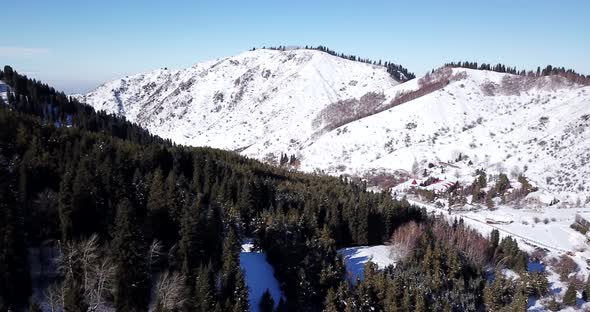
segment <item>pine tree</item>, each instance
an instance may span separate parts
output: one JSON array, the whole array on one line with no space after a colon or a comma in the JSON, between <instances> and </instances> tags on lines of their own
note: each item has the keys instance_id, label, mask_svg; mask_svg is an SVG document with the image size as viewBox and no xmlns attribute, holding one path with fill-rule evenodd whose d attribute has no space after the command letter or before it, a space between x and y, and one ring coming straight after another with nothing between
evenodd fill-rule
<instances>
[{"instance_id":1,"label":"pine tree","mask_svg":"<svg viewBox=\"0 0 590 312\"><path fill-rule=\"evenodd\" d=\"M163 242L166 247L171 246L176 238L178 232L171 218L167 194L161 169L157 168L152 178L147 204L148 220L149 227L151 231L151 238L159 240Z\"/></svg>"},{"instance_id":2,"label":"pine tree","mask_svg":"<svg viewBox=\"0 0 590 312\"><path fill-rule=\"evenodd\" d=\"M327 292L326 297L324 301L324 307L323 311L326 312L338 312L339 310L337 301L338 299L336 293L333 288L329 288Z\"/></svg>"},{"instance_id":3,"label":"pine tree","mask_svg":"<svg viewBox=\"0 0 590 312\"><path fill-rule=\"evenodd\" d=\"M112 245L115 261L117 267L115 277L115 305L118 311L146 311L149 300L149 274L146 261L147 253L146 246L137 221L131 202L125 198L117 204L117 213L114 237Z\"/></svg>"},{"instance_id":4,"label":"pine tree","mask_svg":"<svg viewBox=\"0 0 590 312\"><path fill-rule=\"evenodd\" d=\"M267 288L261 297L259 304L259 311L262 312L273 312L275 303L268 289Z\"/></svg>"},{"instance_id":5,"label":"pine tree","mask_svg":"<svg viewBox=\"0 0 590 312\"><path fill-rule=\"evenodd\" d=\"M207 209L207 200L205 196L199 195L197 199L193 200L185 209L180 231L179 250L182 272L185 276L188 283L191 288L196 278L196 269L206 261L206 245L214 243L205 241L205 227L203 215L203 210Z\"/></svg>"},{"instance_id":6,"label":"pine tree","mask_svg":"<svg viewBox=\"0 0 590 312\"><path fill-rule=\"evenodd\" d=\"M427 311L427 305L425 299L425 293L419 292L416 296L415 312L423 312Z\"/></svg>"},{"instance_id":7,"label":"pine tree","mask_svg":"<svg viewBox=\"0 0 590 312\"><path fill-rule=\"evenodd\" d=\"M234 303L232 311L235 312L248 312L249 310L248 293L248 289L245 283L244 275L242 270L238 269L235 280L235 286L233 294L233 299Z\"/></svg>"},{"instance_id":8,"label":"pine tree","mask_svg":"<svg viewBox=\"0 0 590 312\"><path fill-rule=\"evenodd\" d=\"M571 285L569 285L564 295L563 299L563 303L568 306L575 306L576 304L576 292L575 288Z\"/></svg>"},{"instance_id":9,"label":"pine tree","mask_svg":"<svg viewBox=\"0 0 590 312\"><path fill-rule=\"evenodd\" d=\"M74 209L72 201L72 187L74 171L72 167L69 167L64 174L60 184L60 190L59 194L58 207L60 222L60 227L62 235L62 240L67 241L74 238L74 221L73 219Z\"/></svg>"},{"instance_id":10,"label":"pine tree","mask_svg":"<svg viewBox=\"0 0 590 312\"><path fill-rule=\"evenodd\" d=\"M547 278L544 273L540 272L529 272L528 275L528 283L529 293L538 298L545 296L548 292L549 288L549 284Z\"/></svg>"},{"instance_id":11,"label":"pine tree","mask_svg":"<svg viewBox=\"0 0 590 312\"><path fill-rule=\"evenodd\" d=\"M71 216L72 226L72 238L77 239L89 236L94 233L99 233L105 230L101 223L103 219L98 217L96 206L98 201L96 196L97 192L96 185L96 181L91 171L94 166L91 162L90 157L85 157L78 164L72 184L72 212Z\"/></svg>"},{"instance_id":12,"label":"pine tree","mask_svg":"<svg viewBox=\"0 0 590 312\"><path fill-rule=\"evenodd\" d=\"M0 153L0 294L6 302L6 305L14 307L26 304L31 291L29 268L27 258L26 239L21 209L17 199L16 183L14 169L6 159Z\"/></svg>"},{"instance_id":13,"label":"pine tree","mask_svg":"<svg viewBox=\"0 0 590 312\"><path fill-rule=\"evenodd\" d=\"M583 292L583 299L588 302L590 299L590 276L589 276L584 287Z\"/></svg>"},{"instance_id":14,"label":"pine tree","mask_svg":"<svg viewBox=\"0 0 590 312\"><path fill-rule=\"evenodd\" d=\"M213 279L213 275L211 271L211 265L206 266L201 266L198 271L196 279L195 288L195 300L196 304L195 309L197 311L206 312L214 310L216 303L214 296L215 286Z\"/></svg>"},{"instance_id":15,"label":"pine tree","mask_svg":"<svg viewBox=\"0 0 590 312\"><path fill-rule=\"evenodd\" d=\"M499 242L499 232L497 229L493 229L490 234L490 248L493 254L495 251L498 246Z\"/></svg>"},{"instance_id":16,"label":"pine tree","mask_svg":"<svg viewBox=\"0 0 590 312\"><path fill-rule=\"evenodd\" d=\"M232 226L230 226L226 237L223 243L223 249L222 258L223 262L221 272L221 294L224 299L232 298L235 294L235 290L238 282L238 275L241 271L239 265L239 258L240 246L236 236L235 231Z\"/></svg>"},{"instance_id":17,"label":"pine tree","mask_svg":"<svg viewBox=\"0 0 590 312\"><path fill-rule=\"evenodd\" d=\"M284 298L280 298L279 303L277 305L276 312L287 312L288 310L288 308L286 302L282 299Z\"/></svg>"},{"instance_id":18,"label":"pine tree","mask_svg":"<svg viewBox=\"0 0 590 312\"><path fill-rule=\"evenodd\" d=\"M515 290L510 307L511 311L518 312L527 310L528 298L525 287L520 282L519 285Z\"/></svg>"}]
</instances>

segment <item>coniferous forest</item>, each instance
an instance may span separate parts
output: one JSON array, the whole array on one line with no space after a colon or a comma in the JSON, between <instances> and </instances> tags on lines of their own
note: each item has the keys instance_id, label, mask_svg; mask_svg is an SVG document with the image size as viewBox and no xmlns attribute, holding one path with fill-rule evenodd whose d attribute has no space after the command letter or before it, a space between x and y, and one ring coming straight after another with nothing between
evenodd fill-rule
<instances>
[{"instance_id":1,"label":"coniferous forest","mask_svg":"<svg viewBox=\"0 0 590 312\"><path fill-rule=\"evenodd\" d=\"M240 245L245 238L252 239L256 247L264 251L285 296L275 307L264 299L260 309L284 311L439 311L524 310L528 296L542 296L547 289L545 276L526 273L527 256L510 237L500 239L497 231L487 238L466 227L460 219L449 223L411 206L405 199L396 200L388 193L370 193L362 181L294 172L271 166L222 150L181 146L155 136L120 117L99 112L42 83L21 75L8 66L0 74L0 78L12 88L7 103L0 103L0 311L41 311L40 297L54 311L148 311L248 311L247 288L239 263ZM406 248L407 256L395 266L380 271L371 261L365 265L363 280L349 281L342 259L337 250L344 247L382 244L386 242ZM495 271L489 268L510 268L524 277L517 281L487 277ZM46 262L40 269L29 264Z\"/></svg>"}]
</instances>

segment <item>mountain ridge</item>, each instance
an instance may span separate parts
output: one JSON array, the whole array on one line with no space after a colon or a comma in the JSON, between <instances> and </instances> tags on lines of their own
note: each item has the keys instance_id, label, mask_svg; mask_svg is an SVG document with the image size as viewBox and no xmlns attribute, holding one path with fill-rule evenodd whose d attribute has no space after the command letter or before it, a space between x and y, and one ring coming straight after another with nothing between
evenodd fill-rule
<instances>
[{"instance_id":1,"label":"mountain ridge","mask_svg":"<svg viewBox=\"0 0 590 312\"><path fill-rule=\"evenodd\" d=\"M456 66L445 66L402 84L395 82L382 67L343 59L315 50L254 50L231 57L196 64L185 70L172 71L162 70L132 76L103 85L87 95L77 97L98 109L121 114L161 136L182 144L209 146L236 151L275 164L283 153L295 156L302 171L363 176L377 172L392 174L399 170L410 171L414 163L449 162L459 153L469 156L474 167L458 175L468 176L479 166L497 174L517 167L545 191L573 201L581 194L589 199L590 190L581 184L590 172L578 172L585 161L584 147L590 147L586 126L577 123L589 110L584 103L590 102L590 88L561 75L532 76ZM558 145L553 152L538 142L550 137L556 143L561 136L581 140L581 144L573 148ZM552 180L564 166L569 168L565 173L570 185ZM555 166L545 166L535 161L529 153L545 159ZM561 114L552 119L547 111L556 110Z\"/></svg>"}]
</instances>

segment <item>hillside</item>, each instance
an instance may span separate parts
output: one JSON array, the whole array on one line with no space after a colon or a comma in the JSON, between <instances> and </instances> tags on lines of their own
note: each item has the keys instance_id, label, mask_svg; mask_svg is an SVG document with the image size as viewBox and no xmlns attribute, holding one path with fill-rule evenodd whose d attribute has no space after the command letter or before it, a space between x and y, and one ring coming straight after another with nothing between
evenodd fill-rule
<instances>
[{"instance_id":1,"label":"hillside","mask_svg":"<svg viewBox=\"0 0 590 312\"><path fill-rule=\"evenodd\" d=\"M97 109L124 115L130 121L139 123L156 134L183 144L198 146L204 145L231 150L238 150L247 155L265 156L270 152L277 157L283 152L295 152L314 142L317 129L313 127L311 121L329 104L374 93L379 94L398 84L387 72L385 67L347 60L316 50L279 51L275 50L256 50L243 53L237 56L197 64L189 68L175 71L164 69L128 77L104 84L89 94L77 97Z\"/></svg>"},{"instance_id":2,"label":"hillside","mask_svg":"<svg viewBox=\"0 0 590 312\"><path fill-rule=\"evenodd\" d=\"M346 60L317 50L254 50L233 57L197 64L187 69L177 71L163 70L128 77L104 84L89 94L77 97L98 109L122 115L161 136L182 144L198 146L203 145L238 151L245 155L275 163L283 153L296 156L301 169L308 172L319 171L335 175L348 174L360 176L383 175L410 171L416 161L421 168L430 162L447 162L455 160L459 154L468 157L472 168L463 169L470 177L475 168L484 168L490 173L509 172L524 174L549 197L572 203L589 199L590 190L583 181L590 175L588 145L590 87L576 84L560 76L530 77L498 72L460 68L442 68L424 77L399 84L388 75L384 67ZM457 177L463 173L450 172Z\"/></svg>"},{"instance_id":3,"label":"hillside","mask_svg":"<svg viewBox=\"0 0 590 312\"><path fill-rule=\"evenodd\" d=\"M305 170L320 168L335 174L340 173L361 174L381 170L391 172L396 169L411 170L415 161L422 170L428 163L453 162L461 155L471 162L470 176L476 168L483 168L490 173L522 173L543 189L564 200L575 203L580 196L583 202L590 194L586 181L590 174L588 163L590 159L590 87L573 84L563 78L555 76L533 78L485 71L446 68L452 78L448 85L410 101L374 115L355 121L326 134L303 151L302 163ZM420 78L386 91L386 95L419 88ZM464 175L466 161L456 164L459 168L448 172L444 176L448 177Z\"/></svg>"},{"instance_id":4,"label":"hillside","mask_svg":"<svg viewBox=\"0 0 590 312\"><path fill-rule=\"evenodd\" d=\"M491 169L489 178L481 171L462 195L490 198L498 211L457 212L426 196L448 184L431 180L450 173L463 184L473 180L473 169L486 162L468 154L451 152L450 161L414 161L410 166L417 186L407 181L393 189L411 197L399 201L397 194L368 192L365 184L342 178L304 174L278 168L227 151L183 146L155 137L123 118L99 112L6 67L0 75L17 94L5 105L0 105L0 146L0 209L5 212L0 220L0 231L6 246L0 253L3 275L0 281L0 310L30 306L48 310L128 310L149 308L248 311L277 305L279 310L296 311L344 310L344 306L364 306L369 310L412 309L411 302L431 307L453 306L460 310L478 310L488 307L542 308L551 305L552 296L567 298L574 284L584 286L588 253L583 236L570 227L574 215L556 206L545 209L508 209L502 202L528 185L520 176L516 184ZM423 121L414 119L400 126L399 132L415 130L442 119L445 126L468 114L470 105L453 105L451 97L437 104L428 102L451 92L463 101L480 87L480 100L542 90L552 93L581 88L558 77L528 79L446 68L410 83L385 90L379 103L365 96L328 104L310 123L320 141L333 136L325 148L337 146L339 138L357 132L345 142L353 144L374 135L362 131L377 129L382 116L411 116L404 109L422 109ZM482 117L460 131L471 131L499 112L472 104ZM353 167L328 167L335 172L364 171L361 161ZM534 291L527 304L524 285L517 279L530 280ZM376 167L388 171L409 166L403 162L398 165ZM385 299L366 295L370 289L387 295ZM346 287L346 279L357 275L361 280ZM408 134L407 149L419 147ZM298 155L304 164L314 159L303 154ZM192 295L205 299L195 303L187 298ZM390 117L382 123L407 121ZM265 282L250 277L264 273ZM399 289L425 290L402 294ZM457 111L436 106L460 106ZM468 90L464 97L455 88ZM102 288L103 281L116 287ZM434 204L413 201L418 198ZM494 191L501 196L486 196ZM539 119L546 125L550 119Z\"/></svg>"}]
</instances>

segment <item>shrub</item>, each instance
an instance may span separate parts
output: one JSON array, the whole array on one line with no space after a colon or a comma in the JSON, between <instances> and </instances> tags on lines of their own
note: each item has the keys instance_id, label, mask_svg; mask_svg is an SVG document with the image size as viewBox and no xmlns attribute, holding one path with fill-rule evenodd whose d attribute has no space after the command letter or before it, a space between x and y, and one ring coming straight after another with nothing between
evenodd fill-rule
<instances>
[{"instance_id":1,"label":"shrub","mask_svg":"<svg viewBox=\"0 0 590 312\"><path fill-rule=\"evenodd\" d=\"M561 280L565 280L571 273L575 272L578 268L578 267L575 261L568 256L566 255L562 255L559 259L555 258L552 259L550 263L554 270L554 271L560 275Z\"/></svg>"},{"instance_id":2,"label":"shrub","mask_svg":"<svg viewBox=\"0 0 590 312\"><path fill-rule=\"evenodd\" d=\"M578 223L574 223L570 225L571 228L579 232L583 235L585 235L588 231L588 229L587 228L583 226Z\"/></svg>"}]
</instances>

